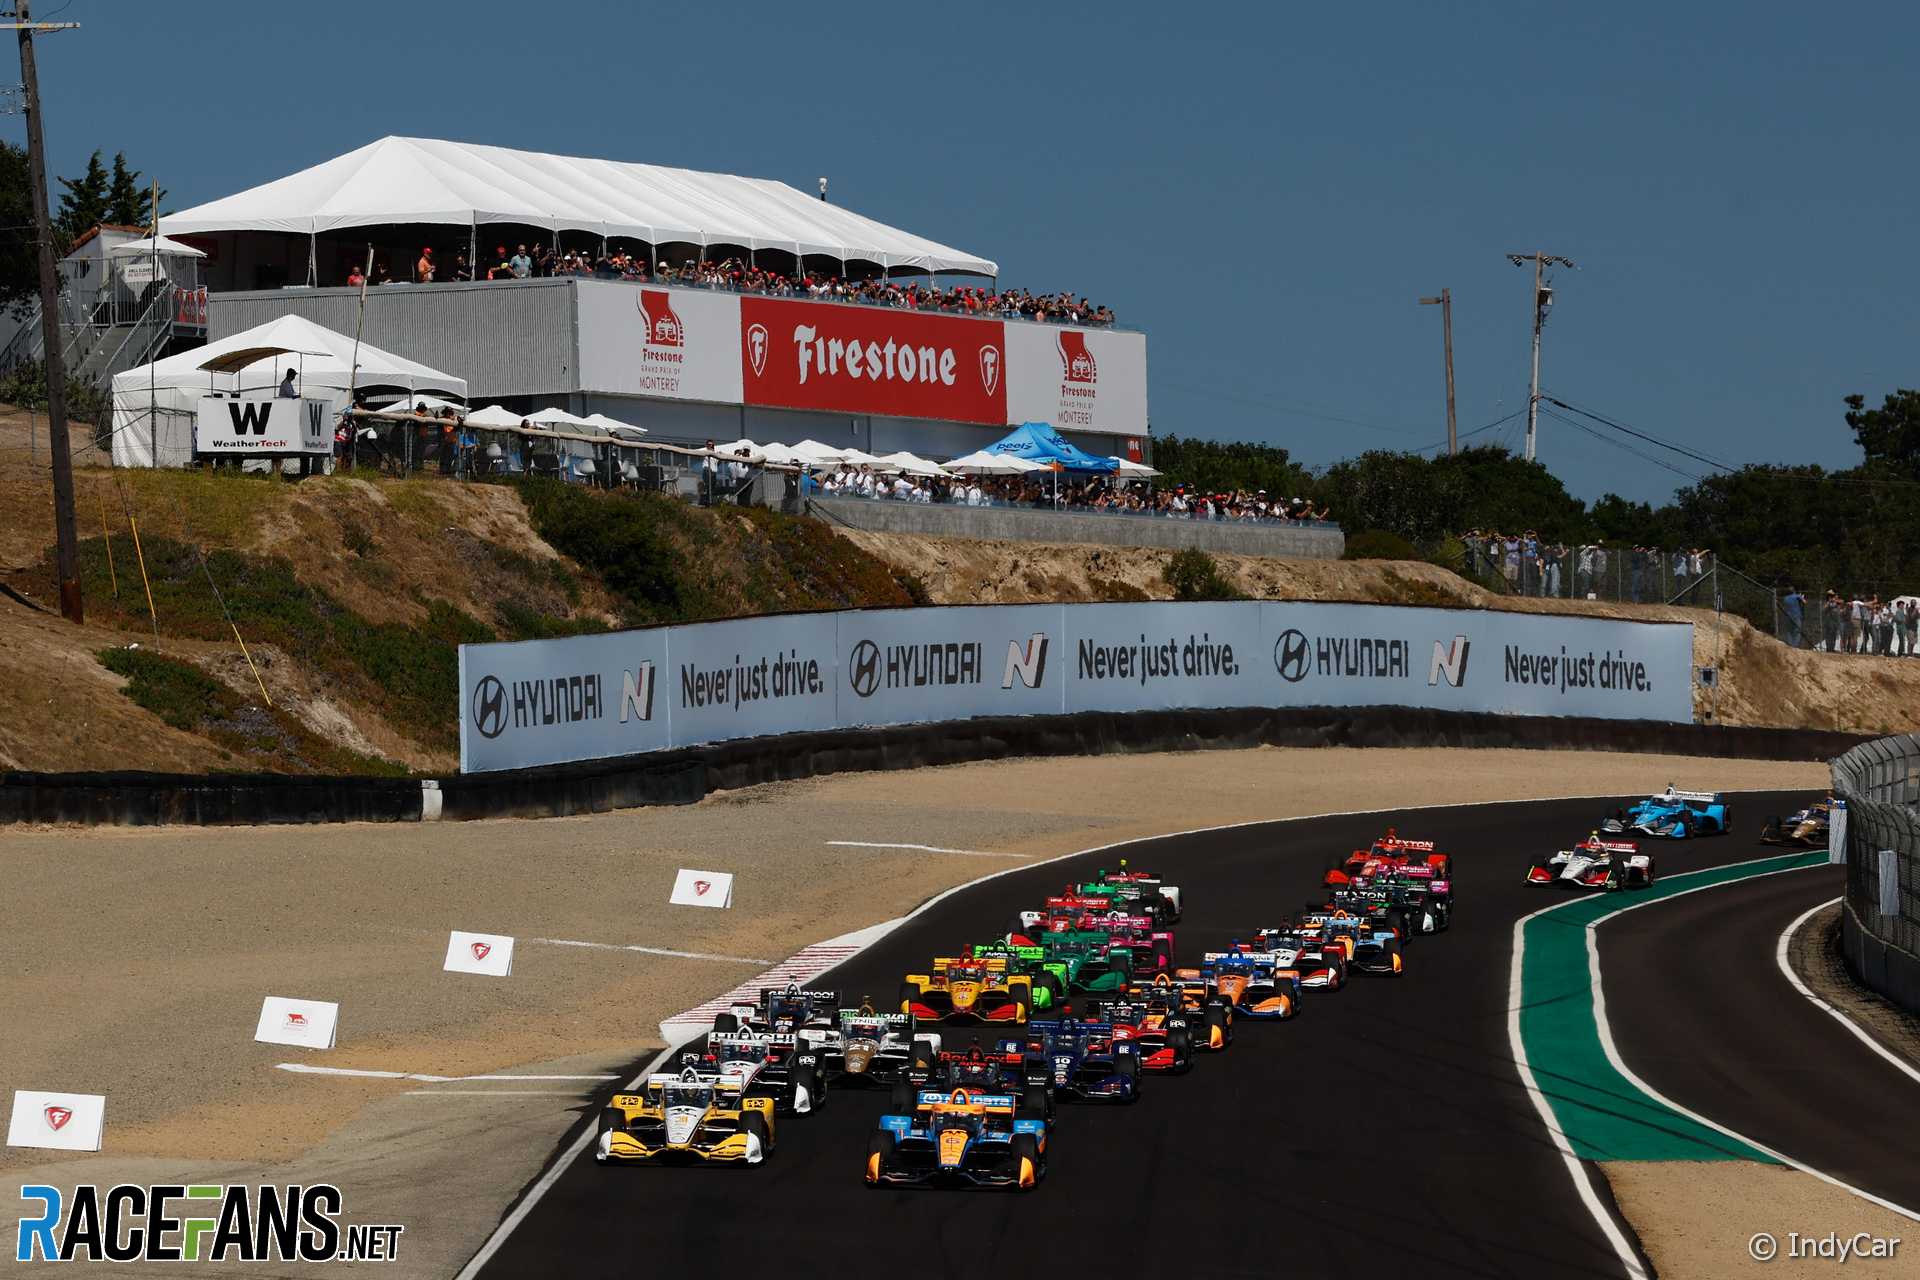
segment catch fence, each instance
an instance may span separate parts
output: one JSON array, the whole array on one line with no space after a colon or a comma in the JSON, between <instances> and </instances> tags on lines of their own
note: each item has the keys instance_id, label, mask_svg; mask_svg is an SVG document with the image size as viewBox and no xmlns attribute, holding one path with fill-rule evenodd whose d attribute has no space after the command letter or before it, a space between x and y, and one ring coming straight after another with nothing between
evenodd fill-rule
<instances>
[{"instance_id":1,"label":"catch fence","mask_svg":"<svg viewBox=\"0 0 1920 1280\"><path fill-rule=\"evenodd\" d=\"M1863 743L1832 761L1833 795L1846 803L1844 845L1848 884L1842 918L1842 940L1848 966L1857 978L1905 1008L1920 1013L1920 735L1908 734Z\"/></svg>"}]
</instances>

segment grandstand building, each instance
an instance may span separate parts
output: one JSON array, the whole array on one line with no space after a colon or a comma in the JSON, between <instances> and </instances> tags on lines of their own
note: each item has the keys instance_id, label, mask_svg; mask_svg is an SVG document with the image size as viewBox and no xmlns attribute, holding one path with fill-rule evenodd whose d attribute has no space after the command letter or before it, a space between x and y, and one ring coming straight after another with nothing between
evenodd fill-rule
<instances>
[{"instance_id":1,"label":"grandstand building","mask_svg":"<svg viewBox=\"0 0 1920 1280\"><path fill-rule=\"evenodd\" d=\"M426 247L442 280L460 253L484 275L503 250L545 244L563 252L624 253L650 265L732 260L782 275L993 287L998 264L868 219L775 181L392 136L299 173L163 218L162 233L205 253L208 337L214 341L283 315L293 314L466 379L473 405L497 402L518 413L553 407L629 422L670 443L741 437L792 444L806 438L868 450L945 456L974 451L1023 421L1049 422L1090 453L1139 458L1148 429L1144 333L1120 328L969 315L647 281L570 276L367 287L349 286L349 273L372 259L403 282Z\"/></svg>"}]
</instances>

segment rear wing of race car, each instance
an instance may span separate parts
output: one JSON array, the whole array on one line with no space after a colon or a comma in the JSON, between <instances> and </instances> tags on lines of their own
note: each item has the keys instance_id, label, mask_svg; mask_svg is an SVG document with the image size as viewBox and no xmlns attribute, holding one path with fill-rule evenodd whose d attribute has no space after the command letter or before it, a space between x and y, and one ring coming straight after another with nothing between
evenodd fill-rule
<instances>
[{"instance_id":1,"label":"rear wing of race car","mask_svg":"<svg viewBox=\"0 0 1920 1280\"><path fill-rule=\"evenodd\" d=\"M917 1092L915 1105L919 1108L936 1108L959 1107L976 1108L991 1114L1012 1115L1016 1109L1016 1099L1011 1095L978 1093L965 1089L946 1090L942 1089L926 1089Z\"/></svg>"},{"instance_id":2,"label":"rear wing of race car","mask_svg":"<svg viewBox=\"0 0 1920 1280\"><path fill-rule=\"evenodd\" d=\"M1638 843L1630 841L1613 841L1603 840L1595 836L1581 843L1576 849L1585 852L1603 852L1611 854L1633 854L1638 852Z\"/></svg>"},{"instance_id":3,"label":"rear wing of race car","mask_svg":"<svg viewBox=\"0 0 1920 1280\"><path fill-rule=\"evenodd\" d=\"M806 989L789 992L783 988L766 987L760 990L759 996L760 1004L764 1007L771 999L791 995L811 1001L815 1003L829 1006L837 1004L840 998L840 991L825 989Z\"/></svg>"},{"instance_id":4,"label":"rear wing of race car","mask_svg":"<svg viewBox=\"0 0 1920 1280\"><path fill-rule=\"evenodd\" d=\"M1670 790L1660 793L1656 793L1649 797L1654 802L1674 801L1675 800L1699 803L1720 803L1724 801L1724 793Z\"/></svg>"},{"instance_id":5,"label":"rear wing of race car","mask_svg":"<svg viewBox=\"0 0 1920 1280\"><path fill-rule=\"evenodd\" d=\"M952 966L978 965L993 974L1005 974L1007 967L1007 957L1003 955L987 955L980 957L938 957L933 960L932 967L934 973L943 974Z\"/></svg>"},{"instance_id":6,"label":"rear wing of race car","mask_svg":"<svg viewBox=\"0 0 1920 1280\"><path fill-rule=\"evenodd\" d=\"M1433 852L1436 848L1435 842L1430 840L1411 840L1394 837L1384 837L1374 842L1374 849L1394 851Z\"/></svg>"}]
</instances>

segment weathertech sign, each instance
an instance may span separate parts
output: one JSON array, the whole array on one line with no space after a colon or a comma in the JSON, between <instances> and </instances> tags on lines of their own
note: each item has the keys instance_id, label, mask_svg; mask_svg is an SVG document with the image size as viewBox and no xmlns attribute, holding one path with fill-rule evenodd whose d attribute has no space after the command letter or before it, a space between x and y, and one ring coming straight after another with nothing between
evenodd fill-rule
<instances>
[{"instance_id":1,"label":"weathertech sign","mask_svg":"<svg viewBox=\"0 0 1920 1280\"><path fill-rule=\"evenodd\" d=\"M1005 344L1003 323L890 308L831 305L752 297L741 298L743 387L747 404L1004 425L1008 422L1003 364Z\"/></svg>"},{"instance_id":2,"label":"weathertech sign","mask_svg":"<svg viewBox=\"0 0 1920 1280\"><path fill-rule=\"evenodd\" d=\"M1010 716L1187 709L1390 706L1498 714L1690 722L1692 627L1580 617L1332 603L1246 601L982 606L805 613L542 641L462 646L462 769L472 773L800 732Z\"/></svg>"}]
</instances>

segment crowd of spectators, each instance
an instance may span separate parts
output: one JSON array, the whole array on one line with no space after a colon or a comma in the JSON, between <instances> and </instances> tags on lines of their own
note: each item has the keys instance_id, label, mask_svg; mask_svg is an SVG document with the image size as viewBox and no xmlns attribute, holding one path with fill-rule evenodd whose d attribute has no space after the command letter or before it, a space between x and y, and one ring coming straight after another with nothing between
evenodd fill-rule
<instances>
[{"instance_id":1,"label":"crowd of spectators","mask_svg":"<svg viewBox=\"0 0 1920 1280\"><path fill-rule=\"evenodd\" d=\"M790 275L734 257L718 261L688 259L678 265L621 249L561 250L550 245L518 243L510 251L505 243L471 263L465 250L456 251L450 266L430 247L423 247L407 278L416 284L553 277L574 277L677 285L997 318L1102 326L1115 323L1111 309L1070 293L1035 294L1023 289L1000 290L974 286L938 287L929 282L888 278L858 279L812 273ZM356 264L347 276L349 287L395 283L389 259L376 257L370 278Z\"/></svg>"},{"instance_id":2,"label":"crowd of spectators","mask_svg":"<svg viewBox=\"0 0 1920 1280\"><path fill-rule=\"evenodd\" d=\"M1809 616L1809 601L1791 585L1782 599L1782 641L1797 647L1811 647L1825 651L1890 656L1920 656L1920 597L1904 596L1885 602L1876 594L1848 596L1829 589L1817 607L1817 616Z\"/></svg>"},{"instance_id":3,"label":"crowd of spectators","mask_svg":"<svg viewBox=\"0 0 1920 1280\"><path fill-rule=\"evenodd\" d=\"M1204 493L1179 485L1159 489L1143 481L1109 477L1055 479L1052 475L925 477L879 473L866 466L846 466L809 479L813 491L825 496L861 497L976 506L1024 507L1090 513L1223 521L1304 524L1328 522L1331 514L1303 497L1271 498L1265 493Z\"/></svg>"},{"instance_id":4,"label":"crowd of spectators","mask_svg":"<svg viewBox=\"0 0 1920 1280\"><path fill-rule=\"evenodd\" d=\"M1608 599L1636 602L1664 602L1675 598L1713 572L1714 554L1706 548L1669 549L1641 546L1613 548L1598 544L1571 545L1547 541L1531 529L1514 535L1476 529L1462 535L1471 568L1482 576L1497 576L1513 594Z\"/></svg>"}]
</instances>

